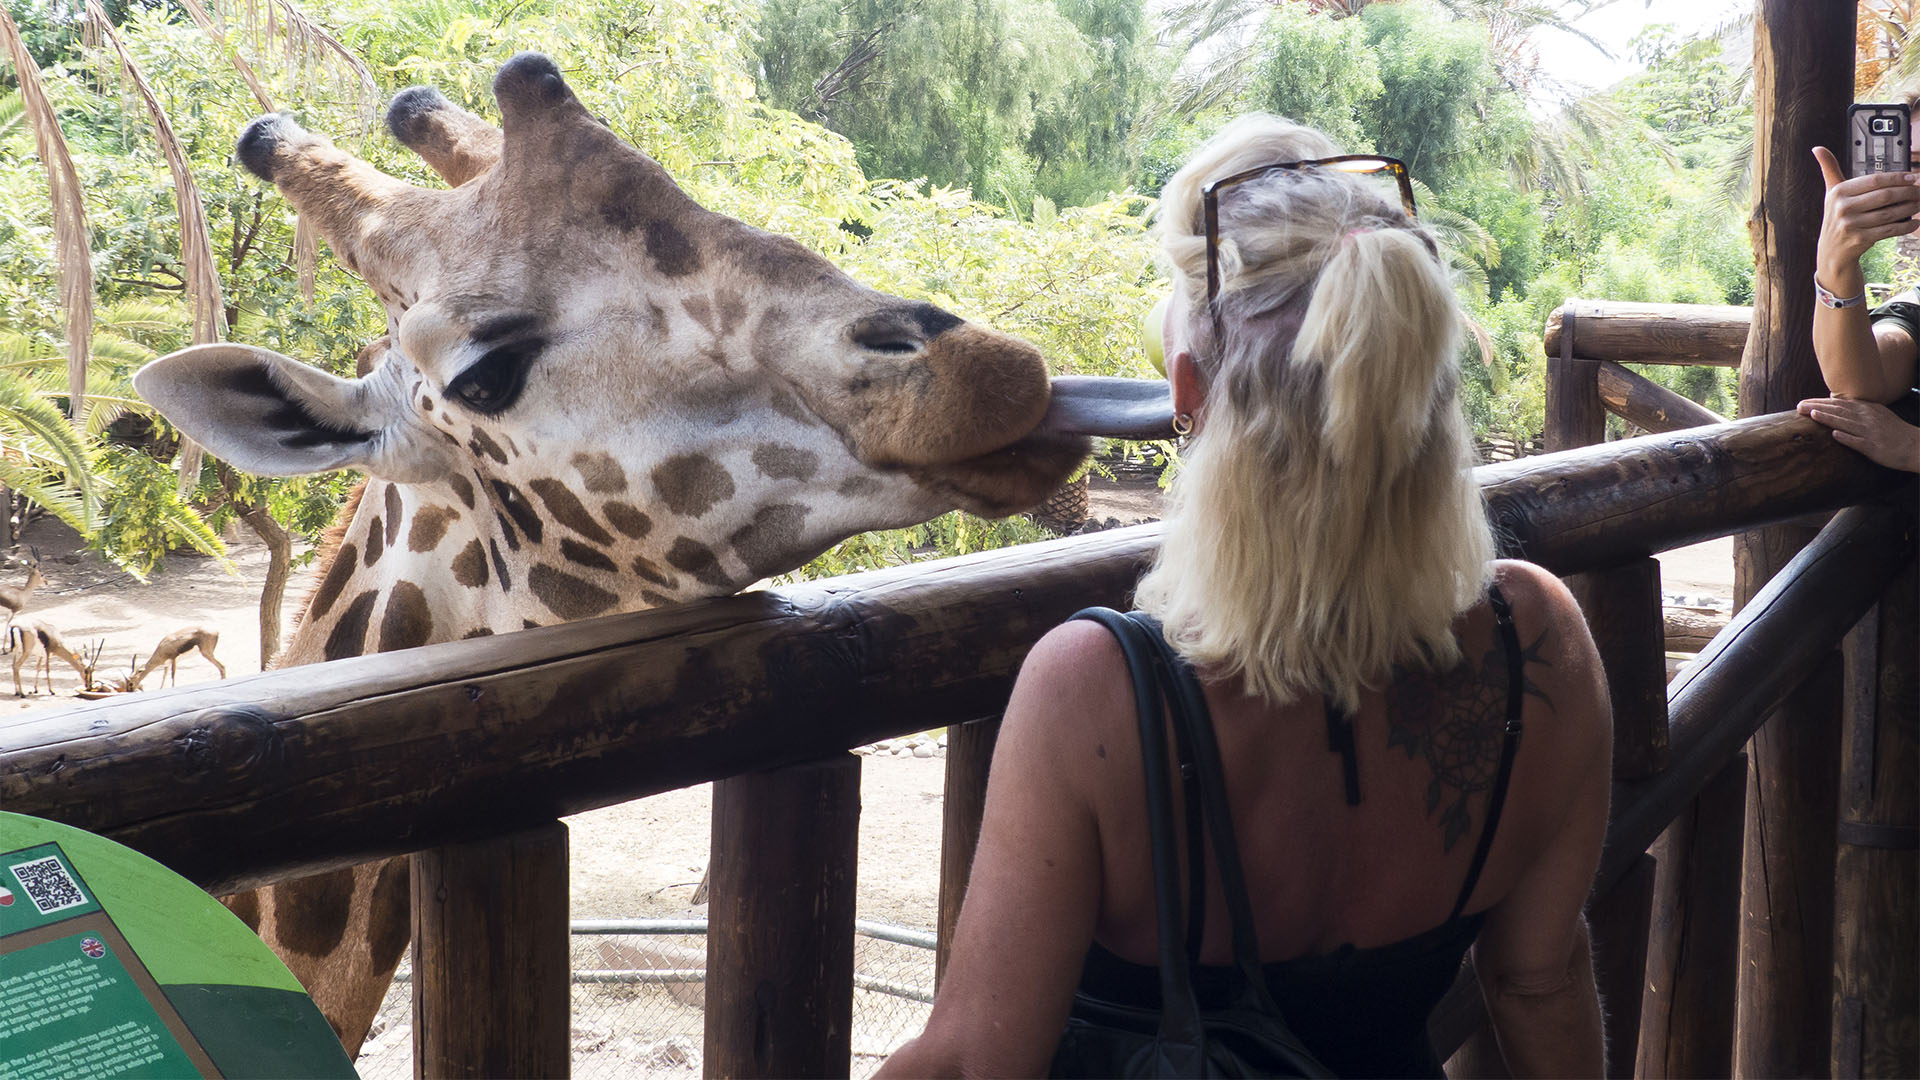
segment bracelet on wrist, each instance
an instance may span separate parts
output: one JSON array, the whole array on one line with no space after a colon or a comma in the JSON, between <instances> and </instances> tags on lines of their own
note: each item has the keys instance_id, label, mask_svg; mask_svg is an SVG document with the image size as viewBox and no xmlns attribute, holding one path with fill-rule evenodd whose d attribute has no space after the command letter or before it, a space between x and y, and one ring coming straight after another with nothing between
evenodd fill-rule
<instances>
[{"instance_id":1,"label":"bracelet on wrist","mask_svg":"<svg viewBox=\"0 0 1920 1080\"><path fill-rule=\"evenodd\" d=\"M1850 297L1839 297L1823 286L1816 277L1813 283L1817 301L1823 306L1832 309L1841 309L1865 305L1868 296L1864 289L1857 295Z\"/></svg>"}]
</instances>

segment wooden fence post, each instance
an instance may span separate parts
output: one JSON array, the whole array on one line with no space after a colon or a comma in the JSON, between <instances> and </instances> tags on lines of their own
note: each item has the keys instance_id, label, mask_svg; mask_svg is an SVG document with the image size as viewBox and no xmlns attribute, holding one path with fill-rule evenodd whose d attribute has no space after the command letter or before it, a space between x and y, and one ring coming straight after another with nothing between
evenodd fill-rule
<instances>
[{"instance_id":1,"label":"wooden fence post","mask_svg":"<svg viewBox=\"0 0 1920 1080\"><path fill-rule=\"evenodd\" d=\"M450 845L418 853L411 859L411 903L413 918L414 1077L567 1077L570 1073L570 997L567 834L565 825L554 822L486 840Z\"/></svg>"},{"instance_id":2,"label":"wooden fence post","mask_svg":"<svg viewBox=\"0 0 1920 1080\"><path fill-rule=\"evenodd\" d=\"M1577 318L1572 305L1562 307L1559 355L1549 358L1546 391L1546 427L1543 433L1547 451L1552 452L1601 443L1605 438L1605 411L1600 395L1598 361L1580 359L1575 355Z\"/></svg>"},{"instance_id":3,"label":"wooden fence post","mask_svg":"<svg viewBox=\"0 0 1920 1080\"><path fill-rule=\"evenodd\" d=\"M705 1032L704 1075L709 1078L812 1077L846 1076L850 1069L856 865L859 815L860 758L849 754L719 781L714 785Z\"/></svg>"},{"instance_id":4,"label":"wooden fence post","mask_svg":"<svg viewBox=\"0 0 1920 1080\"><path fill-rule=\"evenodd\" d=\"M1653 849L1658 865L1642 1016L1638 1075L1645 1080L1686 1079L1731 1076L1735 1010L1734 982L1739 953L1741 850L1738 840L1744 819L1748 764L1745 753L1737 754L1663 834ZM1720 842L1701 842L1716 836Z\"/></svg>"},{"instance_id":5,"label":"wooden fence post","mask_svg":"<svg viewBox=\"0 0 1920 1080\"><path fill-rule=\"evenodd\" d=\"M983 813L990 766L1000 727L999 718L985 718L949 728L945 778L936 955L936 986L943 979L978 840Z\"/></svg>"},{"instance_id":6,"label":"wooden fence post","mask_svg":"<svg viewBox=\"0 0 1920 1080\"><path fill-rule=\"evenodd\" d=\"M1920 576L1911 566L1848 639L1847 718L1843 735L1841 803L1836 871L1835 1006L1831 1074L1835 1078L1920 1077L1920 895L1920 706L1914 659L1920 652L1915 610L1920 599Z\"/></svg>"},{"instance_id":7,"label":"wooden fence post","mask_svg":"<svg viewBox=\"0 0 1920 1080\"><path fill-rule=\"evenodd\" d=\"M1587 909L1592 938L1594 973L1601 1001L1607 1005L1603 1013L1608 1078L1633 1079L1637 1062L1651 910L1655 891L1656 864L1653 856L1643 854L1606 895L1590 901Z\"/></svg>"}]
</instances>

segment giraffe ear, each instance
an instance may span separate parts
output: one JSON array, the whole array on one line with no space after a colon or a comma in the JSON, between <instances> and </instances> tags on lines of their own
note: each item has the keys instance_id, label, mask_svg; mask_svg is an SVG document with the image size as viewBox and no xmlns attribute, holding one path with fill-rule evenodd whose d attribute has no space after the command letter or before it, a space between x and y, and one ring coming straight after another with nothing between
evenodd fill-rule
<instances>
[{"instance_id":1,"label":"giraffe ear","mask_svg":"<svg viewBox=\"0 0 1920 1080\"><path fill-rule=\"evenodd\" d=\"M393 394L381 394L373 384L378 376L348 381L266 349L234 343L193 346L145 365L133 378L136 390L182 432L237 468L260 475L289 476L356 467L390 480L407 481L434 470L406 451L412 443Z\"/></svg>"}]
</instances>

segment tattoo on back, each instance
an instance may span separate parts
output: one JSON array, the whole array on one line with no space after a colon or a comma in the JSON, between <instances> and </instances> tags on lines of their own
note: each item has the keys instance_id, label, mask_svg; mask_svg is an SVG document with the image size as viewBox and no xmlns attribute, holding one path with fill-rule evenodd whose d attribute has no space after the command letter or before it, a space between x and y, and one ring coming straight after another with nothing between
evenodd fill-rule
<instances>
[{"instance_id":1,"label":"tattoo on back","mask_svg":"<svg viewBox=\"0 0 1920 1080\"><path fill-rule=\"evenodd\" d=\"M1426 800L1429 817L1436 815L1443 832L1443 851L1448 852L1472 828L1471 798L1493 788L1504 743L1509 677L1507 652L1498 636L1477 663L1469 657L1446 672L1423 672L1396 667L1387 702L1388 747L1403 747L1409 759L1424 755L1432 772ZM1551 666L1541 655L1548 633L1544 630L1520 655L1523 694L1536 696L1552 708L1551 698L1527 675L1529 665Z\"/></svg>"}]
</instances>

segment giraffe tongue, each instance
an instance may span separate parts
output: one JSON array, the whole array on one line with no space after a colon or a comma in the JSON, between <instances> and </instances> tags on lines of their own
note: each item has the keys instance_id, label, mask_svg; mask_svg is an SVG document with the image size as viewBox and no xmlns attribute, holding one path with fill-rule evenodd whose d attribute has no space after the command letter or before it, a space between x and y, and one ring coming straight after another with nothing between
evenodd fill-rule
<instances>
[{"instance_id":1,"label":"giraffe tongue","mask_svg":"<svg viewBox=\"0 0 1920 1080\"><path fill-rule=\"evenodd\" d=\"M1172 404L1168 383L1158 380L1084 376L1063 376L1052 379L1050 405L1035 434L1083 435L1138 440L1171 438Z\"/></svg>"}]
</instances>

